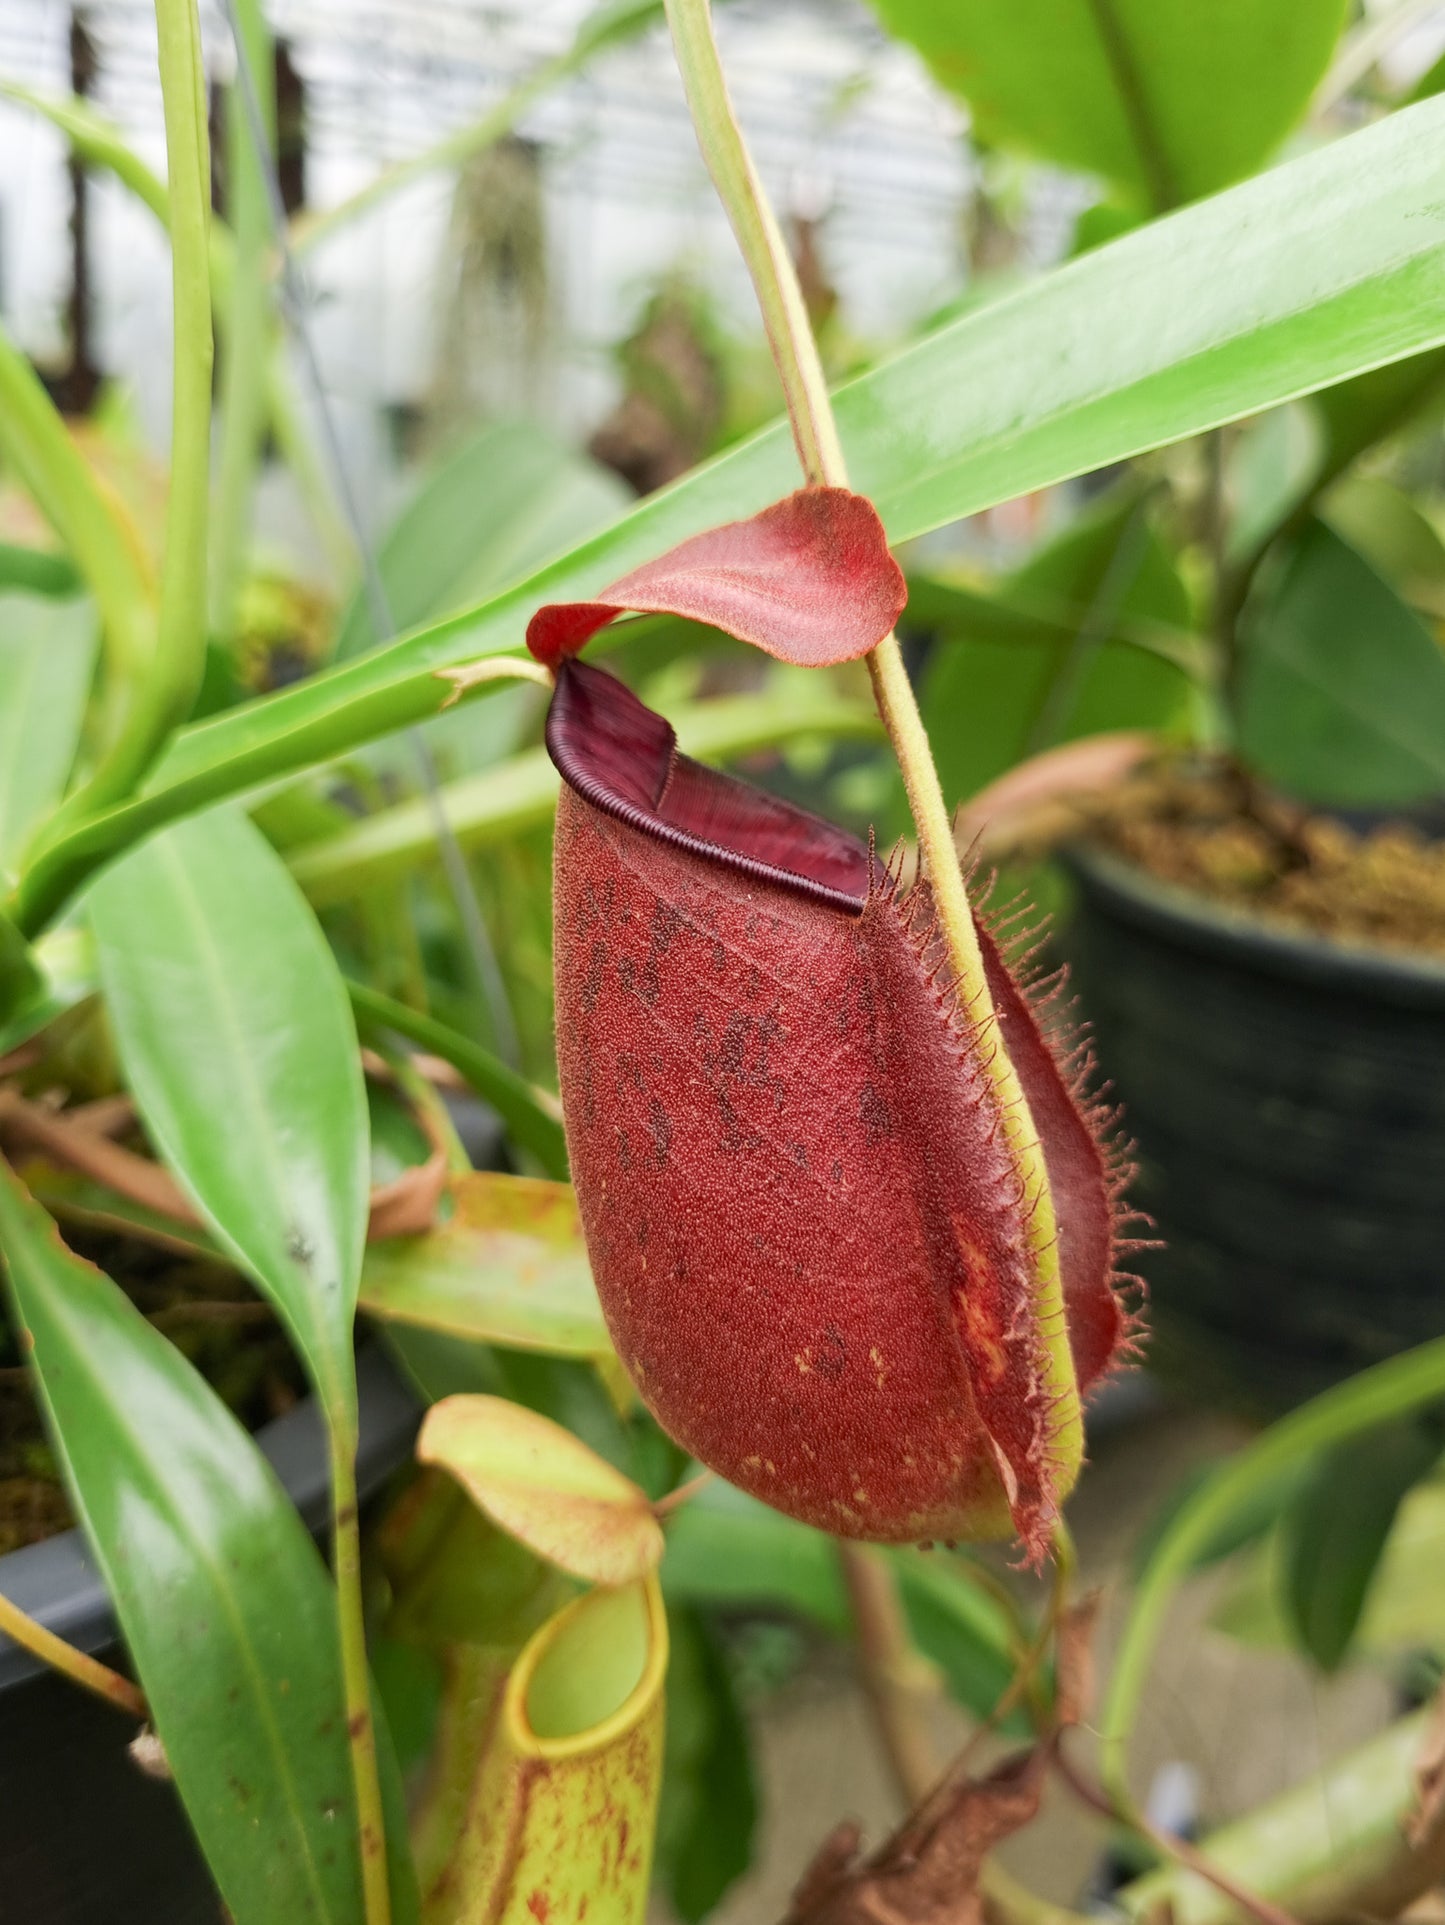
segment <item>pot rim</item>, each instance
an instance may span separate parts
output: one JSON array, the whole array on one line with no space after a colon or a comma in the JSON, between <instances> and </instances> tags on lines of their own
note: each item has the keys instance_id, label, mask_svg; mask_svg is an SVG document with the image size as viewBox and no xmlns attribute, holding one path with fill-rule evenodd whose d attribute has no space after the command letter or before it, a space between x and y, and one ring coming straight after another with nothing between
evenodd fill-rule
<instances>
[{"instance_id":1,"label":"pot rim","mask_svg":"<svg viewBox=\"0 0 1445 1925\"><path fill-rule=\"evenodd\" d=\"M1111 853L1081 843L1059 852L1066 869L1090 897L1105 904L1121 918L1179 948L1220 957L1245 967L1328 990L1366 995L1388 1002L1445 1009L1445 963L1405 951L1337 940L1230 909L1177 885L1161 881L1139 866Z\"/></svg>"},{"instance_id":2,"label":"pot rim","mask_svg":"<svg viewBox=\"0 0 1445 1925\"><path fill-rule=\"evenodd\" d=\"M116 1643L120 1636L110 1599L79 1527L0 1556L0 1592L47 1629L92 1655ZM357 1462L358 1493L363 1499L374 1492L403 1459L421 1418L418 1402L380 1346L371 1342L357 1356L359 1439ZM329 1479L323 1427L315 1397L307 1397L283 1416L253 1435L310 1530L318 1530L329 1513ZM0 1633L0 1693L50 1669L44 1663Z\"/></svg>"}]
</instances>

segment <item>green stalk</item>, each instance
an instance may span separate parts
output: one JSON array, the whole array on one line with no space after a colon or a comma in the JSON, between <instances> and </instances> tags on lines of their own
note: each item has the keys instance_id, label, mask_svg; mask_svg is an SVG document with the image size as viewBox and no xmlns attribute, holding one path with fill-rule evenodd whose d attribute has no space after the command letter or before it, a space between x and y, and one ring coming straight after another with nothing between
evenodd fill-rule
<instances>
[{"instance_id":1,"label":"green stalk","mask_svg":"<svg viewBox=\"0 0 1445 1925\"><path fill-rule=\"evenodd\" d=\"M0 1594L0 1633L42 1662L119 1711L144 1722L149 1712L145 1696L133 1682L52 1632Z\"/></svg>"},{"instance_id":2,"label":"green stalk","mask_svg":"<svg viewBox=\"0 0 1445 1925\"><path fill-rule=\"evenodd\" d=\"M1306 1925L1350 1917L1392 1918L1445 1875L1445 1827L1434 1823L1418 1851L1410 1849L1404 1831L1418 1799L1416 1772L1427 1750L1431 1713L1424 1712L1396 1724L1309 1780L1205 1838L1199 1849L1213 1867ZM1167 1865L1126 1886L1113 1901L1129 1920L1146 1921L1168 1915L1176 1925L1239 1925L1250 1916L1220 1888L1180 1865Z\"/></svg>"},{"instance_id":3,"label":"green stalk","mask_svg":"<svg viewBox=\"0 0 1445 1925\"><path fill-rule=\"evenodd\" d=\"M212 340L209 264L209 155L204 77L196 0L156 0L160 71L167 145L173 290L173 415L169 494L155 647L135 684L119 733L86 784L72 795L51 824L48 834L132 793L173 730L186 718L201 682L206 644L206 553L209 488Z\"/></svg>"},{"instance_id":4,"label":"green stalk","mask_svg":"<svg viewBox=\"0 0 1445 1925\"><path fill-rule=\"evenodd\" d=\"M497 1112L516 1143L532 1152L552 1179L564 1182L569 1174L566 1147L557 1102L491 1053L443 1023L366 986L348 979L346 985L359 1026L366 1030L392 1031L452 1065Z\"/></svg>"},{"instance_id":5,"label":"green stalk","mask_svg":"<svg viewBox=\"0 0 1445 1925\"><path fill-rule=\"evenodd\" d=\"M119 129L79 96L50 96L19 81L0 78L0 95L32 109L50 121L66 138L73 152L83 159L114 174L164 225L169 222L165 185L125 141Z\"/></svg>"},{"instance_id":6,"label":"green stalk","mask_svg":"<svg viewBox=\"0 0 1445 1925\"><path fill-rule=\"evenodd\" d=\"M268 272L270 221L262 157L256 153L237 81L224 102L230 223L235 241L234 271L230 274L222 361L221 438L210 562L210 621L216 633L231 634L244 581L267 398L268 365L274 351L274 332ZM269 145L275 146L274 74L271 37L256 0L236 0L236 18L250 72L254 75Z\"/></svg>"},{"instance_id":7,"label":"green stalk","mask_svg":"<svg viewBox=\"0 0 1445 1925\"><path fill-rule=\"evenodd\" d=\"M809 484L848 485L824 376L794 268L732 111L713 33L708 0L666 0L666 11L699 143L751 275L784 391L799 457ZM875 698L899 764L963 1009L981 1032L996 1023L977 933L933 756L895 636L890 635L867 657ZM1042 1397L1052 1414L1051 1450L1062 1492L1071 1487L1083 1459L1082 1417L1063 1304L1056 1221L1042 1151L1021 1086L1005 1048L988 1049L984 1059L1004 1134L1023 1182L1023 1212L1032 1261L1035 1323L1043 1355Z\"/></svg>"},{"instance_id":8,"label":"green stalk","mask_svg":"<svg viewBox=\"0 0 1445 1925\"><path fill-rule=\"evenodd\" d=\"M118 691L143 673L154 649L154 587L140 549L118 511L79 452L33 369L4 333L0 331L0 448L15 474L60 537L99 607L107 653L107 668Z\"/></svg>"},{"instance_id":9,"label":"green stalk","mask_svg":"<svg viewBox=\"0 0 1445 1925\"><path fill-rule=\"evenodd\" d=\"M1132 1810L1126 1772L1126 1749L1169 1602L1177 1588L1239 1506L1249 1500L1256 1488L1296 1463L1445 1396L1445 1341L1444 1337L1375 1366L1317 1396L1270 1427L1246 1449L1224 1462L1173 1516L1142 1575L1120 1643L1101 1719L1101 1778L1112 1801L1121 1812Z\"/></svg>"},{"instance_id":10,"label":"green stalk","mask_svg":"<svg viewBox=\"0 0 1445 1925\"><path fill-rule=\"evenodd\" d=\"M379 1775L363 1605L358 1496L355 1475L357 1432L353 1398L351 1411L328 1410L333 1508L333 1567L337 1587L340 1648L349 1746L356 1797L365 1925L390 1925L391 1909L383 1807Z\"/></svg>"}]
</instances>

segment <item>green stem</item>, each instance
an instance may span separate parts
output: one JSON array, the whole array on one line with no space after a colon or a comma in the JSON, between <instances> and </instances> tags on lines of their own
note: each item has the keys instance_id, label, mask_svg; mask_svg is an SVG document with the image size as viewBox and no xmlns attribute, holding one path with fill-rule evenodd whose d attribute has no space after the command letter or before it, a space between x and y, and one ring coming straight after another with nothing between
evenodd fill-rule
<instances>
[{"instance_id":1,"label":"green stem","mask_svg":"<svg viewBox=\"0 0 1445 1925\"><path fill-rule=\"evenodd\" d=\"M1364 1433L1385 1420L1421 1408L1445 1395L1445 1342L1443 1338L1375 1366L1316 1397L1269 1428L1253 1444L1222 1464L1173 1516L1143 1573L1123 1632L1101 1721L1101 1777L1110 1799L1121 1812L1132 1809L1126 1774L1126 1747L1172 1595L1240 1504L1248 1501L1258 1486L1305 1458Z\"/></svg>"},{"instance_id":2,"label":"green stem","mask_svg":"<svg viewBox=\"0 0 1445 1925\"><path fill-rule=\"evenodd\" d=\"M824 375L793 266L732 111L713 33L708 0L665 0L679 67L703 154L751 275L783 387L798 452L809 484L848 485ZM867 657L875 698L899 764L942 931L948 946L961 1006L981 1034L996 1022L979 940L935 763L896 637L890 635ZM1082 1417L1063 1304L1056 1220L1041 1148L1019 1080L1002 1045L983 1052L1003 1133L1023 1183L1022 1206L1033 1270L1034 1320L1043 1355L1041 1397L1051 1416L1050 1452L1062 1494L1072 1486L1083 1457Z\"/></svg>"},{"instance_id":3,"label":"green stem","mask_svg":"<svg viewBox=\"0 0 1445 1925\"><path fill-rule=\"evenodd\" d=\"M54 1634L0 1594L0 1633L47 1665L122 1712L143 1721L148 1714L145 1696L133 1682Z\"/></svg>"},{"instance_id":4,"label":"green stem","mask_svg":"<svg viewBox=\"0 0 1445 1925\"><path fill-rule=\"evenodd\" d=\"M349 1746L356 1797L365 1925L390 1925L391 1911L384 1821L364 1620L358 1499L355 1477L356 1429L354 1419L333 1410L329 1420L333 1509L333 1561L337 1590L341 1661Z\"/></svg>"},{"instance_id":5,"label":"green stem","mask_svg":"<svg viewBox=\"0 0 1445 1925\"><path fill-rule=\"evenodd\" d=\"M1115 12L1114 0L1087 0L1116 87L1123 112L1147 184L1153 213L1165 213L1180 203L1172 168L1165 152L1145 92L1142 76L1125 32Z\"/></svg>"},{"instance_id":6,"label":"green stem","mask_svg":"<svg viewBox=\"0 0 1445 1925\"><path fill-rule=\"evenodd\" d=\"M552 1179L564 1181L569 1173L564 1135L553 1101L510 1067L450 1027L364 985L348 980L346 985L355 1013L362 1028L392 1031L452 1065L496 1111L516 1143L532 1152Z\"/></svg>"},{"instance_id":7,"label":"green stem","mask_svg":"<svg viewBox=\"0 0 1445 1925\"><path fill-rule=\"evenodd\" d=\"M212 628L223 635L233 632L240 594L244 584L256 481L260 462L269 363L275 348L267 267L270 242L270 217L262 168L267 158L257 154L237 82L233 83L224 103L230 222L235 241L234 269L230 276L221 373L221 447L218 467L210 573L210 616ZM274 144L274 83L271 39L256 0L236 0L236 18L249 71L254 75L268 141Z\"/></svg>"},{"instance_id":8,"label":"green stem","mask_svg":"<svg viewBox=\"0 0 1445 1925\"><path fill-rule=\"evenodd\" d=\"M142 675L154 649L154 587L139 546L75 444L33 369L4 333L0 331L0 447L16 475L59 536L94 597L100 613L107 652L107 668L118 692Z\"/></svg>"},{"instance_id":9,"label":"green stem","mask_svg":"<svg viewBox=\"0 0 1445 1925\"><path fill-rule=\"evenodd\" d=\"M206 644L206 562L209 486L212 344L209 248L210 183L205 88L197 0L156 0L159 62L167 146L173 293L173 410L169 493L155 646L134 689L119 734L83 788L74 793L49 827L51 833L132 793L170 734L186 718L201 682Z\"/></svg>"}]
</instances>

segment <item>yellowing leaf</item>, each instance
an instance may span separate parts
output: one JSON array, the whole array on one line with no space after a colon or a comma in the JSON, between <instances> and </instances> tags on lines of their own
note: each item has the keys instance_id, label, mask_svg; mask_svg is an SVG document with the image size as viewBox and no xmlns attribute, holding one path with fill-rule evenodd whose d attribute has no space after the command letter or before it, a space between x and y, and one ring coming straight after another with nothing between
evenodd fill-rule
<instances>
[{"instance_id":1,"label":"yellowing leaf","mask_svg":"<svg viewBox=\"0 0 1445 1925\"><path fill-rule=\"evenodd\" d=\"M624 1585L653 1569L662 1557L662 1532L642 1491L559 1424L520 1405L487 1395L456 1395L434 1404L423 1424L417 1445L418 1459L447 1469L494 1522L541 1556L574 1575L603 1585Z\"/></svg>"},{"instance_id":2,"label":"yellowing leaf","mask_svg":"<svg viewBox=\"0 0 1445 1925\"><path fill-rule=\"evenodd\" d=\"M552 1618L527 1645L508 1679L492 1738L471 1786L463 1830L452 1860L425 1897L423 1925L582 1925L640 1925L645 1916L663 1751L667 1623L655 1576L616 1589L589 1592Z\"/></svg>"},{"instance_id":3,"label":"yellowing leaf","mask_svg":"<svg viewBox=\"0 0 1445 1925\"><path fill-rule=\"evenodd\" d=\"M367 1252L361 1290L361 1306L373 1315L507 1347L581 1357L610 1356L611 1347L592 1278L571 1185L546 1180L478 1172L453 1178L449 1190L454 1212L446 1222L423 1236L377 1242Z\"/></svg>"}]
</instances>

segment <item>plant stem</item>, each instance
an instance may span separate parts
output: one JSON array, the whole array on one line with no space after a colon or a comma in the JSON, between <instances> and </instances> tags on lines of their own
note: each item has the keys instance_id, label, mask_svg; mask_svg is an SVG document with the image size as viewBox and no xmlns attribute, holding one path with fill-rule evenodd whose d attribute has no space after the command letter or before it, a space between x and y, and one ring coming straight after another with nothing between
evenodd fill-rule
<instances>
[{"instance_id":1,"label":"plant stem","mask_svg":"<svg viewBox=\"0 0 1445 1925\"><path fill-rule=\"evenodd\" d=\"M901 1797L911 1811L935 1785L939 1772L927 1716L929 1693L919 1688L925 1662L912 1645L894 1570L881 1552L858 1544L839 1542L836 1549L856 1628L861 1676L884 1752Z\"/></svg>"},{"instance_id":2,"label":"plant stem","mask_svg":"<svg viewBox=\"0 0 1445 1925\"><path fill-rule=\"evenodd\" d=\"M253 145L248 118L234 82L225 101L228 213L235 240L234 271L230 274L221 373L221 440L210 564L210 615L213 628L220 634L232 633L244 579L267 396L267 369L275 347L267 269L271 221L261 169L266 162ZM256 0L235 0L236 27L245 42L245 57L258 89L258 102L268 142L275 143L272 41Z\"/></svg>"},{"instance_id":3,"label":"plant stem","mask_svg":"<svg viewBox=\"0 0 1445 1925\"><path fill-rule=\"evenodd\" d=\"M147 1699L134 1683L51 1632L4 1596L0 1594L0 1633L53 1669L117 1709L144 1722L148 1715Z\"/></svg>"},{"instance_id":4,"label":"plant stem","mask_svg":"<svg viewBox=\"0 0 1445 1925\"><path fill-rule=\"evenodd\" d=\"M390 1925L391 1911L386 1846L363 1608L359 1519L355 1467L356 1433L354 1420L333 1409L329 1419L333 1513L333 1560L337 1594L343 1686L357 1813L365 1925Z\"/></svg>"},{"instance_id":5,"label":"plant stem","mask_svg":"<svg viewBox=\"0 0 1445 1925\"><path fill-rule=\"evenodd\" d=\"M1087 1808L1132 1830L1151 1847L1165 1864L1172 1863L1200 1878L1261 1925L1298 1925L1292 1914L1262 1895L1253 1891L1212 1862L1207 1855L1184 1838L1161 1830L1141 1815L1118 1811L1105 1793L1075 1767L1060 1744L1052 1762L1061 1779Z\"/></svg>"},{"instance_id":6,"label":"plant stem","mask_svg":"<svg viewBox=\"0 0 1445 1925\"><path fill-rule=\"evenodd\" d=\"M703 154L750 272L781 381L801 463L809 484L847 486L847 475L822 368L793 265L734 117L713 33L708 0L665 0L679 67ZM942 933L947 943L961 1006L980 1034L996 1021L975 922L955 848L951 820L896 636L889 635L867 657L875 698L900 767ZM1033 1269L1034 1318L1042 1359L1041 1402L1051 1414L1049 1445L1061 1493L1071 1487L1083 1458L1081 1410L1064 1312L1056 1220L1041 1147L1006 1047L987 1051L985 1063L1005 1138L1023 1183L1022 1205Z\"/></svg>"},{"instance_id":7,"label":"plant stem","mask_svg":"<svg viewBox=\"0 0 1445 1925\"><path fill-rule=\"evenodd\" d=\"M206 100L197 0L156 0L160 75L166 132L173 295L173 405L170 475L159 608L154 646L138 678L117 737L85 785L73 794L49 826L47 837L83 816L130 795L173 730L187 718L203 675L206 642L206 576L212 364L213 358L209 246L210 184Z\"/></svg>"}]
</instances>

